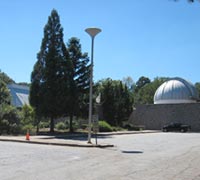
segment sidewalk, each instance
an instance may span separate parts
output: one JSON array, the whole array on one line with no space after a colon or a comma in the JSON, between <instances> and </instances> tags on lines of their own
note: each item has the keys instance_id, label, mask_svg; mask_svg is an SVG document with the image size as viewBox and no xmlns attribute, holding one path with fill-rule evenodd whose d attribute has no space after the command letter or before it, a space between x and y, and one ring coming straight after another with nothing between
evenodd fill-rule
<instances>
[{"instance_id":1,"label":"sidewalk","mask_svg":"<svg viewBox=\"0 0 200 180\"><path fill-rule=\"evenodd\" d=\"M86 147L90 148L94 147L103 148L110 147L114 147L114 145L110 144L102 144L104 143L98 144L91 144L87 143L87 136L82 134L75 134L77 135L71 134L73 135L67 134L69 135L60 135L54 136L44 135L40 135L30 136L30 140L26 140L25 134L24 136L0 136L0 141L6 141L24 143L38 144L51 145L63 146L82 147ZM118 135L131 134L151 133L154 133L159 131L143 130L145 131L124 131L116 132L102 133L98 133L98 138L102 138L102 137L106 138L106 136ZM95 138L92 138L93 142L95 142Z\"/></svg>"}]
</instances>

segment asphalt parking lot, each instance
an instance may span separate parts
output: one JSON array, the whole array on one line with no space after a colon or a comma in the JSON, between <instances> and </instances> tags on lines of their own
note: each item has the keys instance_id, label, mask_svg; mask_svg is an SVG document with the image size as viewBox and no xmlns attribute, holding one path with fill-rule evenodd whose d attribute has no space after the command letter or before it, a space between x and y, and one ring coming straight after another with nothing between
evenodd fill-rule
<instances>
[{"instance_id":1,"label":"asphalt parking lot","mask_svg":"<svg viewBox=\"0 0 200 180\"><path fill-rule=\"evenodd\" d=\"M16 179L18 180L29 179L33 180L38 179L71 179L96 179L103 180L107 179L116 180L116 179L123 180L177 180L196 180L200 179L200 133L161 133L134 134L106 136L98 139L99 143L104 143L113 144L116 146L102 149L96 148L90 148L52 146L33 144L27 144L12 142L0 142L0 176L2 180Z\"/></svg>"}]
</instances>

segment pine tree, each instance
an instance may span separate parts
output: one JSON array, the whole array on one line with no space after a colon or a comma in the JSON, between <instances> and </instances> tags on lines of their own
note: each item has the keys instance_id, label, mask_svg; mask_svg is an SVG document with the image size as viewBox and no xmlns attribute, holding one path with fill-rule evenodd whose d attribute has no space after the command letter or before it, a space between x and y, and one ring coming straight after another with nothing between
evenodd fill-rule
<instances>
[{"instance_id":1,"label":"pine tree","mask_svg":"<svg viewBox=\"0 0 200 180\"><path fill-rule=\"evenodd\" d=\"M77 116L80 114L81 108L84 108L83 101L84 98L88 92L89 84L89 73L90 73L88 64L89 60L87 53L82 53L81 49L81 45L79 39L72 37L69 41L67 45L68 48L69 58L71 62L71 66L72 66L70 73L70 97L68 105L68 111L70 118L70 130L72 133L73 129L72 125L73 117L73 116Z\"/></svg>"},{"instance_id":2,"label":"pine tree","mask_svg":"<svg viewBox=\"0 0 200 180\"><path fill-rule=\"evenodd\" d=\"M54 132L54 119L62 115L64 108L64 104L59 101L64 101L63 98L65 94L64 89L68 85L64 82L67 77L66 70L67 61L66 57L67 55L67 51L63 41L63 28L61 27L60 20L59 16L56 10L52 10L50 17L49 15L48 21L44 29L44 36L42 41L40 50L37 56L37 61L34 67L33 71L31 75L30 101L31 105L35 108L36 114L41 116L50 117L51 120L50 125L50 132Z\"/></svg>"}]
</instances>

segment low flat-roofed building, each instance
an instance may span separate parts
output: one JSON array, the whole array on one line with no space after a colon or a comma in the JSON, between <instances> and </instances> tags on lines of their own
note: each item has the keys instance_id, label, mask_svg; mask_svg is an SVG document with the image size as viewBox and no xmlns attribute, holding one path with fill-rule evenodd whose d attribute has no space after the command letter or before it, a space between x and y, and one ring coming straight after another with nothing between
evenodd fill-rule
<instances>
[{"instance_id":1,"label":"low flat-roofed building","mask_svg":"<svg viewBox=\"0 0 200 180\"><path fill-rule=\"evenodd\" d=\"M29 92L30 88L28 86L22 85L12 84L11 84L7 85L7 86L10 92L11 96L11 104L16 107L21 107L26 104L29 105Z\"/></svg>"}]
</instances>

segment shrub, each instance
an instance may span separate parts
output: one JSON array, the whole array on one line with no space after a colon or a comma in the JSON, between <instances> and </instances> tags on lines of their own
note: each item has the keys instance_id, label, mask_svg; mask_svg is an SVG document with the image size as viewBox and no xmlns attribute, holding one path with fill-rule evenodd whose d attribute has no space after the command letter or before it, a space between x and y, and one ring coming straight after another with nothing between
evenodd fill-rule
<instances>
[{"instance_id":1,"label":"shrub","mask_svg":"<svg viewBox=\"0 0 200 180\"><path fill-rule=\"evenodd\" d=\"M10 130L11 134L17 135L18 134L21 132L21 129L20 125L19 125L15 123L14 123L10 125Z\"/></svg>"},{"instance_id":2,"label":"shrub","mask_svg":"<svg viewBox=\"0 0 200 180\"><path fill-rule=\"evenodd\" d=\"M9 131L9 124L8 120L3 119L2 121L0 118L0 134L4 133L8 133Z\"/></svg>"},{"instance_id":3,"label":"shrub","mask_svg":"<svg viewBox=\"0 0 200 180\"><path fill-rule=\"evenodd\" d=\"M112 127L113 131L124 131L125 129L121 127L117 126L119 127Z\"/></svg>"},{"instance_id":4,"label":"shrub","mask_svg":"<svg viewBox=\"0 0 200 180\"><path fill-rule=\"evenodd\" d=\"M137 126L129 125L131 124L127 124L123 127L126 129L130 131L139 131L144 129L144 127Z\"/></svg>"},{"instance_id":5,"label":"shrub","mask_svg":"<svg viewBox=\"0 0 200 180\"><path fill-rule=\"evenodd\" d=\"M34 127L32 124L28 124L23 126L21 131L22 131L23 134L27 133L27 131L28 131L33 134L34 132L33 133Z\"/></svg>"},{"instance_id":6,"label":"shrub","mask_svg":"<svg viewBox=\"0 0 200 180\"><path fill-rule=\"evenodd\" d=\"M34 125L34 111L32 107L28 105L24 105L22 108L21 114L22 113L21 123L23 126L30 125Z\"/></svg>"},{"instance_id":7,"label":"shrub","mask_svg":"<svg viewBox=\"0 0 200 180\"><path fill-rule=\"evenodd\" d=\"M55 125L55 126L57 130L65 130L67 127L65 123L64 122L60 122Z\"/></svg>"},{"instance_id":8,"label":"shrub","mask_svg":"<svg viewBox=\"0 0 200 180\"><path fill-rule=\"evenodd\" d=\"M102 132L111 132L112 131L112 127L105 121L99 121L99 131Z\"/></svg>"},{"instance_id":9,"label":"shrub","mask_svg":"<svg viewBox=\"0 0 200 180\"><path fill-rule=\"evenodd\" d=\"M39 128L43 129L44 128L49 128L49 122L40 121L42 122L39 123Z\"/></svg>"},{"instance_id":10,"label":"shrub","mask_svg":"<svg viewBox=\"0 0 200 180\"><path fill-rule=\"evenodd\" d=\"M21 117L19 111L14 107L6 104L2 104L1 106L0 104L0 124L1 128L0 129L0 133L2 133L6 132L8 134L18 134L20 131L20 119Z\"/></svg>"}]
</instances>

